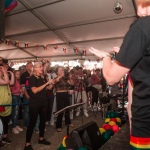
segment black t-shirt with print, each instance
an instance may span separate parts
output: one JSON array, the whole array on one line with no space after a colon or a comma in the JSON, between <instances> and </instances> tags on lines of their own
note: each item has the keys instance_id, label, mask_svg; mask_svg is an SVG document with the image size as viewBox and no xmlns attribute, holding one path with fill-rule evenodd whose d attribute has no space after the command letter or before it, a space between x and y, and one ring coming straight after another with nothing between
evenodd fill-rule
<instances>
[{"instance_id":1,"label":"black t-shirt with print","mask_svg":"<svg viewBox=\"0 0 150 150\"><path fill-rule=\"evenodd\" d=\"M39 104L43 105L41 104L45 105L47 103L46 96L46 87L43 88L43 89L35 94L31 91L33 90L31 90L30 95L30 99L29 103L31 104L32 103ZM29 80L29 86L30 88L35 87L39 87L46 83L45 79L41 78L43 77L37 76L32 75Z\"/></svg>"},{"instance_id":2,"label":"black t-shirt with print","mask_svg":"<svg viewBox=\"0 0 150 150\"><path fill-rule=\"evenodd\" d=\"M142 125L142 127L144 123L148 123L150 126L150 16L146 17L143 17L138 19L133 23L125 37L122 46L121 44L120 52L116 55L116 60L124 66L130 69L130 76L132 80L134 86L133 88L133 92L132 113L132 122L133 120L135 127L136 125L138 126ZM136 134L135 131L134 134Z\"/></svg>"}]
</instances>

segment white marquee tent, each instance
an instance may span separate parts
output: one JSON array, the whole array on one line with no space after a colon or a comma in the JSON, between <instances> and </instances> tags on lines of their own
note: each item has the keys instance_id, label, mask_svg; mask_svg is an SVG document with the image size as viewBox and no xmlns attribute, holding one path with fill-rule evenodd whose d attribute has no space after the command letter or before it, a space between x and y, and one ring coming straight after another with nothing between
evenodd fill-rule
<instances>
[{"instance_id":1,"label":"white marquee tent","mask_svg":"<svg viewBox=\"0 0 150 150\"><path fill-rule=\"evenodd\" d=\"M88 51L90 47L92 47L104 50L109 51L111 50L113 46L120 46L122 42L124 37L130 26L137 17L135 7L135 0L18 0L18 6L14 9L5 15L5 38L14 44L10 44L0 43L0 56L1 56L10 60L27 60L39 58L48 58L52 60L63 60L88 59L94 60L98 58L93 55ZM123 8L122 12L118 14L113 11L114 6L118 1L122 4ZM15 46L15 42L19 41L19 46ZM74 49L79 50L76 53ZM83 55L83 52L86 52L86 55ZM28 47L24 45L27 43Z\"/></svg>"}]
</instances>

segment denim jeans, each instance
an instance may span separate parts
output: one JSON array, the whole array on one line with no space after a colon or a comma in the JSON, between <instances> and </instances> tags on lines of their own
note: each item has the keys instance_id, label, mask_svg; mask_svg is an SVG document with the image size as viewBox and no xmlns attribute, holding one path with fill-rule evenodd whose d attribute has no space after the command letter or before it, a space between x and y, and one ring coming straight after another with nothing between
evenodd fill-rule
<instances>
[{"instance_id":1,"label":"denim jeans","mask_svg":"<svg viewBox=\"0 0 150 150\"><path fill-rule=\"evenodd\" d=\"M20 96L12 95L12 106L13 104L12 109L12 127L15 128L18 124L18 114L19 108L21 101L21 100ZM16 104L17 104L17 105L16 106Z\"/></svg>"},{"instance_id":2,"label":"denim jeans","mask_svg":"<svg viewBox=\"0 0 150 150\"><path fill-rule=\"evenodd\" d=\"M23 104L23 113L24 125L27 126L29 125L29 104L25 104L24 106ZM29 99L24 96L23 99L23 103L28 103L29 101Z\"/></svg>"}]
</instances>

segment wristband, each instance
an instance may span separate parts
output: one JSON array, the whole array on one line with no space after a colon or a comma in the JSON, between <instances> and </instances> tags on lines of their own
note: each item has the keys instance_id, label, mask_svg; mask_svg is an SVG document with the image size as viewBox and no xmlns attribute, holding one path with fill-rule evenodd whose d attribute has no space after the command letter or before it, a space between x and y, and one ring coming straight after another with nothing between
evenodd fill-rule
<instances>
[{"instance_id":1,"label":"wristband","mask_svg":"<svg viewBox=\"0 0 150 150\"><path fill-rule=\"evenodd\" d=\"M115 59L116 55L116 51L115 53L109 53L112 59Z\"/></svg>"},{"instance_id":2,"label":"wristband","mask_svg":"<svg viewBox=\"0 0 150 150\"><path fill-rule=\"evenodd\" d=\"M110 57L112 59L111 55L107 54L104 54L106 55L102 57L102 59L108 57Z\"/></svg>"},{"instance_id":3,"label":"wristband","mask_svg":"<svg viewBox=\"0 0 150 150\"><path fill-rule=\"evenodd\" d=\"M102 58L109 57L112 59L115 59L116 55L116 53L108 53L110 54L105 54L105 56L101 58L104 59Z\"/></svg>"}]
</instances>

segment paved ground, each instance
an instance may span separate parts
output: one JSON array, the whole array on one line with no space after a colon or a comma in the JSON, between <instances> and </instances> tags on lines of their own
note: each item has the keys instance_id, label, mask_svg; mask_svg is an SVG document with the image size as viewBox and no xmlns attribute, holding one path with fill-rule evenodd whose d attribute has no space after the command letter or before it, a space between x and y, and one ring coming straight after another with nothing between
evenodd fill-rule
<instances>
[{"instance_id":1,"label":"paved ground","mask_svg":"<svg viewBox=\"0 0 150 150\"><path fill-rule=\"evenodd\" d=\"M38 138L38 134L36 133L34 133L32 139L32 143L34 150L57 150L57 149L61 143L63 138L66 134L67 133L66 130L65 125L63 125L63 129L62 132L59 133L55 131L55 127L50 125L46 125L46 127L45 138L51 142L51 145L49 146L41 145L37 144ZM72 122L75 126L75 128L74 129L79 127L91 121L95 121L97 123L98 127L102 127L103 123L104 125L104 120L102 118L101 112L98 112L96 118L93 112L89 111L89 115L91 115L87 118L84 116L74 117L74 120L73 118ZM11 127L10 125L9 136L13 141L13 143L9 145L2 149L7 150L23 150L24 148L25 143L25 139L26 129L24 129L24 131L16 135L11 132ZM70 128L70 133L72 129L73 128ZM23 127L21 123L20 125L22 127Z\"/></svg>"}]
</instances>

